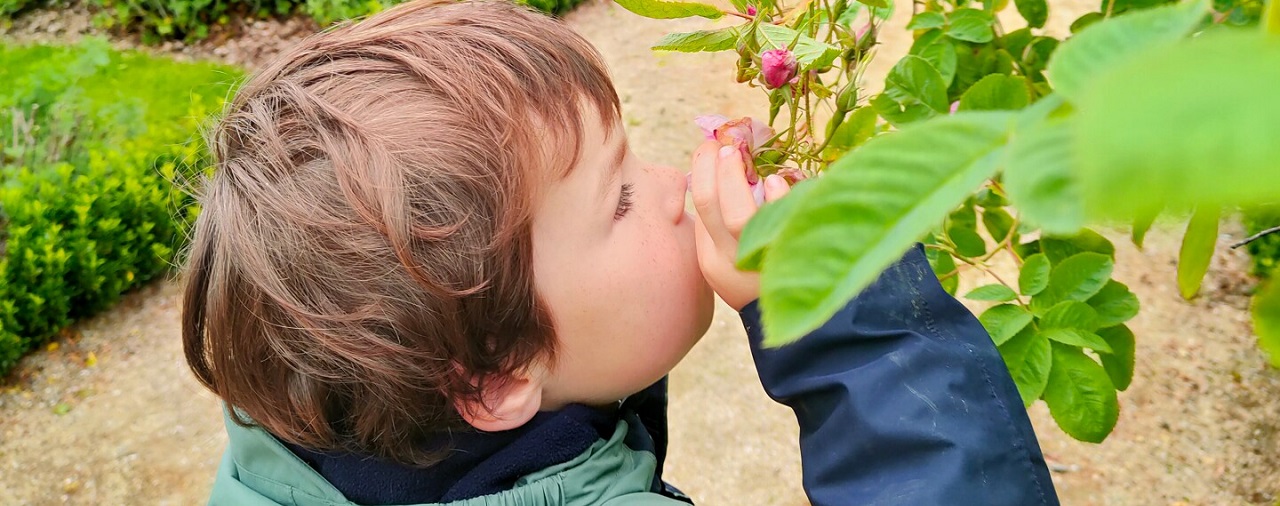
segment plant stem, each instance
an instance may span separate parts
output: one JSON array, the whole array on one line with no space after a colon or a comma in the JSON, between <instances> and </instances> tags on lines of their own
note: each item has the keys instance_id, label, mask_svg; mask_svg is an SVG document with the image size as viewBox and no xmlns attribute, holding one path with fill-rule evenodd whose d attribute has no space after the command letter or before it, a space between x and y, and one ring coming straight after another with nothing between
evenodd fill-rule
<instances>
[{"instance_id":1,"label":"plant stem","mask_svg":"<svg viewBox=\"0 0 1280 506\"><path fill-rule=\"evenodd\" d=\"M1246 245L1259 239L1264 236L1280 232L1280 225L1275 227L1269 228L1252 235L1241 241L1231 245L1231 249L1236 249Z\"/></svg>"},{"instance_id":2,"label":"plant stem","mask_svg":"<svg viewBox=\"0 0 1280 506\"><path fill-rule=\"evenodd\" d=\"M750 21L754 20L754 17L741 13L734 11L722 10L721 12L727 15L734 16Z\"/></svg>"}]
</instances>

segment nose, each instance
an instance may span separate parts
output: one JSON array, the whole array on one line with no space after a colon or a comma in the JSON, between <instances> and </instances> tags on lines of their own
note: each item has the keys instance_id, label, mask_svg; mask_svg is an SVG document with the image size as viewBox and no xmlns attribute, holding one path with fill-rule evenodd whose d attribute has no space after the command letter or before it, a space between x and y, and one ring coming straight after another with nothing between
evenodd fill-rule
<instances>
[{"instance_id":1,"label":"nose","mask_svg":"<svg viewBox=\"0 0 1280 506\"><path fill-rule=\"evenodd\" d=\"M688 179L686 174L672 167L660 166L654 166L652 169L654 174L662 183L663 190L662 195L664 208L668 216L672 216L673 223L678 223L685 218L685 209L686 195L688 191Z\"/></svg>"}]
</instances>

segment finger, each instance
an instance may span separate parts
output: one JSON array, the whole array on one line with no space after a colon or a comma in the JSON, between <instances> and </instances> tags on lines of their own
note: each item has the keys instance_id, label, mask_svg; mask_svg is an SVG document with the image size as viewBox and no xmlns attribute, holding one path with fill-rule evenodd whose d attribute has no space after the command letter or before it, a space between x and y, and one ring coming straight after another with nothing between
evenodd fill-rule
<instances>
[{"instance_id":1,"label":"finger","mask_svg":"<svg viewBox=\"0 0 1280 506\"><path fill-rule=\"evenodd\" d=\"M784 197L790 192L791 188L783 177L773 174L764 179L765 193L765 198L766 202L774 202Z\"/></svg>"},{"instance_id":2,"label":"finger","mask_svg":"<svg viewBox=\"0 0 1280 506\"><path fill-rule=\"evenodd\" d=\"M705 143L695 151L692 164L690 181L692 198L696 212L709 234L710 238L722 243L730 243L734 241L733 236L726 230L721 214L719 199L719 186L717 181L716 162L720 145L710 141Z\"/></svg>"},{"instance_id":3,"label":"finger","mask_svg":"<svg viewBox=\"0 0 1280 506\"><path fill-rule=\"evenodd\" d=\"M746 224L755 213L758 207L747 179L747 168L740 150L733 147L725 147L720 150L716 167L717 181L719 185L719 200L722 219L726 228L734 238L738 238Z\"/></svg>"}]
</instances>

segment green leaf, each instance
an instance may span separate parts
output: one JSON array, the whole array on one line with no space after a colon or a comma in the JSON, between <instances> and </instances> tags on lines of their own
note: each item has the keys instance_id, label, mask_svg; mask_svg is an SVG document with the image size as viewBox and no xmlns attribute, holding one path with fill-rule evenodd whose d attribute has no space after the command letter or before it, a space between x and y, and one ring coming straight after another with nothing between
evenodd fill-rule
<instances>
[{"instance_id":1,"label":"green leaf","mask_svg":"<svg viewBox=\"0 0 1280 506\"><path fill-rule=\"evenodd\" d=\"M1042 395L1048 383L1052 362L1052 347L1049 341L1032 328L1028 328L1000 346L999 350L1012 378L1017 386L1025 407L1030 405Z\"/></svg>"},{"instance_id":2,"label":"green leaf","mask_svg":"<svg viewBox=\"0 0 1280 506\"><path fill-rule=\"evenodd\" d=\"M908 53L923 58L939 72L945 85L950 86L956 75L958 63L955 43L941 30L933 29L916 39Z\"/></svg>"},{"instance_id":3,"label":"green leaf","mask_svg":"<svg viewBox=\"0 0 1280 506\"><path fill-rule=\"evenodd\" d=\"M986 243L977 231L977 221L975 211L971 204L967 203L958 210L952 213L948 219L947 226L947 236L955 247L960 256L969 257L978 257L986 254Z\"/></svg>"},{"instance_id":4,"label":"green leaf","mask_svg":"<svg viewBox=\"0 0 1280 506\"><path fill-rule=\"evenodd\" d=\"M805 69L820 68L830 65L840 54L839 49L834 46L814 39L784 26L765 23L759 25L756 32L761 45L768 49L781 49L790 48L798 63Z\"/></svg>"},{"instance_id":5,"label":"green leaf","mask_svg":"<svg viewBox=\"0 0 1280 506\"><path fill-rule=\"evenodd\" d=\"M979 287L968 293L965 298L972 300L985 301L1006 302L1011 301L1017 298L1017 294L1010 288L1002 284L991 284Z\"/></svg>"},{"instance_id":6,"label":"green leaf","mask_svg":"<svg viewBox=\"0 0 1280 506\"><path fill-rule=\"evenodd\" d=\"M897 128L902 128L909 124L936 116L938 113L923 104L917 103L901 104L885 93L881 93L871 100L871 106L879 116L885 118L888 123Z\"/></svg>"},{"instance_id":7,"label":"green leaf","mask_svg":"<svg viewBox=\"0 0 1280 506\"><path fill-rule=\"evenodd\" d=\"M799 218L788 221L764 261L761 282L761 303L768 346L789 343L821 325L945 216L991 176L1014 117L1010 113L976 112L943 117L871 139L864 145L830 166L795 212Z\"/></svg>"},{"instance_id":8,"label":"green leaf","mask_svg":"<svg viewBox=\"0 0 1280 506\"><path fill-rule=\"evenodd\" d=\"M813 184L807 180L796 184L785 198L766 204L760 208L743 229L738 246L736 265L739 269L747 271L759 271L767 249L776 239L785 223L792 218L799 203L805 199L805 195L811 190Z\"/></svg>"},{"instance_id":9,"label":"green leaf","mask_svg":"<svg viewBox=\"0 0 1280 506\"><path fill-rule=\"evenodd\" d=\"M1171 45L1191 32L1200 22L1207 10L1207 0L1197 0L1192 2L1125 14L1090 26L1061 45L1049 62L1048 70L1054 89L1072 102L1078 102L1091 85L1098 89L1097 79L1112 69L1122 68L1135 61L1135 56L1151 48ZM1127 97L1146 94L1146 89L1126 83L1124 90L1116 90ZM1139 95L1131 90L1144 90Z\"/></svg>"},{"instance_id":10,"label":"green leaf","mask_svg":"<svg viewBox=\"0 0 1280 506\"><path fill-rule=\"evenodd\" d=\"M1028 22L1028 26L1035 28L1042 28L1047 20L1048 16L1048 7L1045 0L1015 0L1015 6L1020 15Z\"/></svg>"},{"instance_id":11,"label":"green leaf","mask_svg":"<svg viewBox=\"0 0 1280 506\"><path fill-rule=\"evenodd\" d=\"M1273 279L1264 285L1257 295L1253 299L1251 305L1251 315L1255 333L1258 337L1259 346L1269 355L1269 362L1273 367L1280 368L1280 282Z\"/></svg>"},{"instance_id":12,"label":"green leaf","mask_svg":"<svg viewBox=\"0 0 1280 506\"><path fill-rule=\"evenodd\" d=\"M887 20L891 18L895 8L895 0L857 0L860 2L869 6L871 14L875 17L881 20Z\"/></svg>"},{"instance_id":13,"label":"green leaf","mask_svg":"<svg viewBox=\"0 0 1280 506\"><path fill-rule=\"evenodd\" d=\"M1088 300L1088 304L1097 312L1098 327L1110 327L1122 324L1137 315L1140 307L1140 303L1136 295L1131 292L1125 284L1110 279L1102 290Z\"/></svg>"},{"instance_id":14,"label":"green leaf","mask_svg":"<svg viewBox=\"0 0 1280 506\"><path fill-rule=\"evenodd\" d=\"M943 14L938 12L922 12L911 19L906 28L911 30L937 28L945 26L946 20Z\"/></svg>"},{"instance_id":15,"label":"green leaf","mask_svg":"<svg viewBox=\"0 0 1280 506\"><path fill-rule=\"evenodd\" d=\"M1109 353L1113 350L1103 339L1092 332L1071 328L1055 328L1053 329L1046 329L1041 331L1046 338L1052 341L1068 345L1092 349L1101 353Z\"/></svg>"},{"instance_id":16,"label":"green leaf","mask_svg":"<svg viewBox=\"0 0 1280 506\"><path fill-rule=\"evenodd\" d=\"M1090 306L1083 302L1068 300L1059 303L1048 310L1039 323L1041 329L1074 329L1091 332L1099 328L1097 312Z\"/></svg>"},{"instance_id":17,"label":"green leaf","mask_svg":"<svg viewBox=\"0 0 1280 506\"><path fill-rule=\"evenodd\" d=\"M1019 277L1019 288L1022 294L1028 296L1033 296L1039 294L1048 286L1050 277L1051 265L1049 259L1043 254L1036 254L1027 257L1022 266Z\"/></svg>"},{"instance_id":18,"label":"green leaf","mask_svg":"<svg viewBox=\"0 0 1280 506\"><path fill-rule=\"evenodd\" d=\"M958 40L980 44L993 41L994 35L992 27L995 18L990 14L976 9L963 8L954 10L948 17L949 25L946 32L948 36Z\"/></svg>"},{"instance_id":19,"label":"green leaf","mask_svg":"<svg viewBox=\"0 0 1280 506\"><path fill-rule=\"evenodd\" d=\"M1147 53L1142 59L1099 78L1099 84L1079 103L1077 137L1079 172L1087 208L1092 216L1129 218L1165 207L1252 205L1273 202L1280 193L1280 170L1276 170L1276 160L1280 159L1280 123L1280 93L1260 93L1259 83L1280 83L1280 37L1263 37L1255 33L1220 30L1202 35L1183 44ZM1121 86L1141 93L1121 93L1110 86ZM1241 100L1226 100L1222 97L1249 97Z\"/></svg>"},{"instance_id":20,"label":"green leaf","mask_svg":"<svg viewBox=\"0 0 1280 506\"><path fill-rule=\"evenodd\" d=\"M992 239L998 243L1008 237L1013 230L1014 222L1012 217L1005 209L998 207L984 209L982 215L983 223ZM1016 233L1013 240L1016 241Z\"/></svg>"},{"instance_id":21,"label":"green leaf","mask_svg":"<svg viewBox=\"0 0 1280 506\"><path fill-rule=\"evenodd\" d=\"M1112 353L1099 355L1102 364L1113 384L1120 391L1126 390L1131 383L1134 370L1136 344L1134 334L1127 326L1120 325L1098 330L1097 335L1105 340L1112 349Z\"/></svg>"},{"instance_id":22,"label":"green leaf","mask_svg":"<svg viewBox=\"0 0 1280 506\"><path fill-rule=\"evenodd\" d=\"M990 335L993 341L997 346L1007 341L1028 326L1034 318L1023 306L1012 304L1001 304L989 308L980 315L979 320Z\"/></svg>"},{"instance_id":23,"label":"green leaf","mask_svg":"<svg viewBox=\"0 0 1280 506\"><path fill-rule=\"evenodd\" d=\"M1262 17L1262 27L1265 33L1276 35L1280 34L1280 1L1276 0L1267 0L1265 10Z\"/></svg>"},{"instance_id":24,"label":"green leaf","mask_svg":"<svg viewBox=\"0 0 1280 506\"><path fill-rule=\"evenodd\" d=\"M828 160L835 160L854 148L860 145L875 135L876 131L877 114L873 107L862 107L854 110L836 130L823 151L823 157Z\"/></svg>"},{"instance_id":25,"label":"green leaf","mask_svg":"<svg viewBox=\"0 0 1280 506\"><path fill-rule=\"evenodd\" d=\"M1212 258L1218 234L1219 210L1215 208L1198 208L1190 220L1181 245L1177 270L1177 280L1180 293L1184 299L1192 299L1199 290Z\"/></svg>"},{"instance_id":26,"label":"green leaf","mask_svg":"<svg viewBox=\"0 0 1280 506\"><path fill-rule=\"evenodd\" d=\"M1004 184L1009 198L1021 213L1021 219L1040 225L1047 233L1072 234L1083 226L1086 213L1081 202L1079 185L1072 170L1075 148L1071 125L1065 120L1043 122L1020 130L1015 133L1004 168Z\"/></svg>"},{"instance_id":27,"label":"green leaf","mask_svg":"<svg viewBox=\"0 0 1280 506\"><path fill-rule=\"evenodd\" d=\"M898 102L905 104L913 101L924 104L935 112L942 113L949 111L946 92L947 86L938 70L922 58L913 55L909 55L902 58L890 71L886 79L885 93Z\"/></svg>"},{"instance_id":28,"label":"green leaf","mask_svg":"<svg viewBox=\"0 0 1280 506\"><path fill-rule=\"evenodd\" d=\"M935 274L937 275L942 286L947 293L954 296L958 288L958 276L953 274L956 270L956 266L952 257L949 253L931 248L926 250L926 255ZM950 276L943 279L943 276Z\"/></svg>"},{"instance_id":29,"label":"green leaf","mask_svg":"<svg viewBox=\"0 0 1280 506\"><path fill-rule=\"evenodd\" d=\"M1096 23L1105 19L1105 15L1100 12L1088 12L1072 22L1069 28L1070 33L1075 34Z\"/></svg>"},{"instance_id":30,"label":"green leaf","mask_svg":"<svg viewBox=\"0 0 1280 506\"><path fill-rule=\"evenodd\" d=\"M1018 110L1027 106L1030 101L1030 97L1025 78L1018 76L1008 76L1001 74L990 74L980 80L967 90L960 98L959 110Z\"/></svg>"},{"instance_id":31,"label":"green leaf","mask_svg":"<svg viewBox=\"0 0 1280 506\"><path fill-rule=\"evenodd\" d=\"M853 24L861 10L862 4L860 3L849 3L844 11L839 14L836 20L836 23L849 28L853 28Z\"/></svg>"},{"instance_id":32,"label":"green leaf","mask_svg":"<svg viewBox=\"0 0 1280 506\"><path fill-rule=\"evenodd\" d=\"M1142 250L1145 237L1158 215L1158 212L1148 212L1140 214L1134 218L1131 237L1133 244Z\"/></svg>"},{"instance_id":33,"label":"green leaf","mask_svg":"<svg viewBox=\"0 0 1280 506\"><path fill-rule=\"evenodd\" d=\"M659 50L689 52L715 52L735 49L737 40L740 35L736 26L720 29L668 34L652 47L653 50Z\"/></svg>"},{"instance_id":34,"label":"green leaf","mask_svg":"<svg viewBox=\"0 0 1280 506\"><path fill-rule=\"evenodd\" d=\"M654 0L617 0L617 4L634 13L645 17L657 19L672 19L698 16L710 19L716 19L723 15L720 9L710 5L689 2Z\"/></svg>"},{"instance_id":35,"label":"green leaf","mask_svg":"<svg viewBox=\"0 0 1280 506\"><path fill-rule=\"evenodd\" d=\"M1104 369L1078 349L1054 343L1052 353L1052 367L1043 396L1055 421L1069 435L1081 441L1100 443L1111 433L1118 419L1119 409L1115 388Z\"/></svg>"},{"instance_id":36,"label":"green leaf","mask_svg":"<svg viewBox=\"0 0 1280 506\"><path fill-rule=\"evenodd\" d=\"M1100 253L1087 252L1078 254L1064 260L1052 269L1048 286L1032 299L1032 311L1041 314L1060 302L1068 300L1085 301L1100 291L1109 279L1114 266L1113 259Z\"/></svg>"},{"instance_id":37,"label":"green leaf","mask_svg":"<svg viewBox=\"0 0 1280 506\"><path fill-rule=\"evenodd\" d=\"M1090 229L1086 228L1071 236L1046 236L1041 241L1041 248L1051 262L1055 265L1070 257L1082 252L1091 252L1103 254L1114 260L1115 256L1114 245L1102 235Z\"/></svg>"}]
</instances>

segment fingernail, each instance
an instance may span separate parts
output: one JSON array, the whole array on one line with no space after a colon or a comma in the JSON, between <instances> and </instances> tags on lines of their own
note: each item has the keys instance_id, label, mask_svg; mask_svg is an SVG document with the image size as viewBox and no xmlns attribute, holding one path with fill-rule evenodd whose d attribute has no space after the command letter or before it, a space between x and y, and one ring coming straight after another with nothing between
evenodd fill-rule
<instances>
[{"instance_id":1,"label":"fingernail","mask_svg":"<svg viewBox=\"0 0 1280 506\"><path fill-rule=\"evenodd\" d=\"M737 148L733 146L724 146L720 148L719 155L720 159L726 159L733 155L737 150Z\"/></svg>"},{"instance_id":2,"label":"fingernail","mask_svg":"<svg viewBox=\"0 0 1280 506\"><path fill-rule=\"evenodd\" d=\"M772 190L781 190L789 187L786 181L782 176L775 174L770 174L765 180L765 185Z\"/></svg>"}]
</instances>

